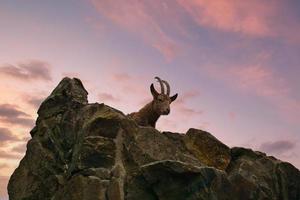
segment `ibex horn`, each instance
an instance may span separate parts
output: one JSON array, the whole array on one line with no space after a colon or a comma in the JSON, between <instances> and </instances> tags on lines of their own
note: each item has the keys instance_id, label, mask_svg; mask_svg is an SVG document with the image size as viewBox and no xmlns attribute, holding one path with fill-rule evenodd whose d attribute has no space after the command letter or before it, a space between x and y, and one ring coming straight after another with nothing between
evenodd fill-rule
<instances>
[{"instance_id":1,"label":"ibex horn","mask_svg":"<svg viewBox=\"0 0 300 200\"><path fill-rule=\"evenodd\" d=\"M164 80L161 81L166 85L167 89L167 95L170 96L170 86L168 82Z\"/></svg>"},{"instance_id":2,"label":"ibex horn","mask_svg":"<svg viewBox=\"0 0 300 200\"><path fill-rule=\"evenodd\" d=\"M155 79L157 79L160 85L161 89L161 94L165 94L163 82L159 77L155 77Z\"/></svg>"}]
</instances>

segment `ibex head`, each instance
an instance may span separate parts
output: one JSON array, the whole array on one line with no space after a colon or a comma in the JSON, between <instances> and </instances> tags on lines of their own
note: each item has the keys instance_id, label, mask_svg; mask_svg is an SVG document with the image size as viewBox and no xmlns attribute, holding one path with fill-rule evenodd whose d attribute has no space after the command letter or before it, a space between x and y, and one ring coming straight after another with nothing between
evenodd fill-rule
<instances>
[{"instance_id":1,"label":"ibex head","mask_svg":"<svg viewBox=\"0 0 300 200\"><path fill-rule=\"evenodd\" d=\"M159 115L168 115L170 112L170 104L176 99L178 95L177 93L174 95L170 97L170 87L167 81L163 80L162 81L159 77L155 77L158 81L160 83L161 91L160 93L156 91L152 83L150 87L150 88L153 98L152 104L154 112L158 114ZM164 85L165 85L167 90L165 95L165 90Z\"/></svg>"}]
</instances>

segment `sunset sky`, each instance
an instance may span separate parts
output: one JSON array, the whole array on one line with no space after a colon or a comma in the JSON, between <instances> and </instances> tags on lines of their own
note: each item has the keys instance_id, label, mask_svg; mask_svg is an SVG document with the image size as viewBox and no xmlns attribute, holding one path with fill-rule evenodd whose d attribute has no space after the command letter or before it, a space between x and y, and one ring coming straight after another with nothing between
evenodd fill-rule
<instances>
[{"instance_id":1,"label":"sunset sky","mask_svg":"<svg viewBox=\"0 0 300 200\"><path fill-rule=\"evenodd\" d=\"M0 7L0 171L0 199L6 198L6 185L10 175L18 165L26 150L26 144L30 137L29 131L33 128L37 116L36 112L42 100L46 98L64 76L80 78L89 92L89 102L103 102L120 110L126 114L137 110L151 100L150 84L155 82L154 77L159 76L171 84L171 94L178 93L178 98L171 106L171 114L159 119L157 126L158 130L184 133L191 127L202 129L210 132L229 147L242 146L265 152L300 168L300 69L300 1L296 0L155 0L42 0L0 0Z\"/></svg>"}]
</instances>

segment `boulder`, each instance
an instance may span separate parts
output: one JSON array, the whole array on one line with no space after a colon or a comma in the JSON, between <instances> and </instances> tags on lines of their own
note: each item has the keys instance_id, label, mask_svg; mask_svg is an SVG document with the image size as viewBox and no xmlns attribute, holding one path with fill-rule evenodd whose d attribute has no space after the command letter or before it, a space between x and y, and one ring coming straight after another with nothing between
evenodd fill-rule
<instances>
[{"instance_id":1,"label":"boulder","mask_svg":"<svg viewBox=\"0 0 300 200\"><path fill-rule=\"evenodd\" d=\"M226 169L231 159L230 148L228 147L217 139L212 135L209 133L204 131L191 128L188 131L185 135L184 140L184 142L188 150L193 153L194 156L203 162L203 164L217 168L222 170Z\"/></svg>"}]
</instances>

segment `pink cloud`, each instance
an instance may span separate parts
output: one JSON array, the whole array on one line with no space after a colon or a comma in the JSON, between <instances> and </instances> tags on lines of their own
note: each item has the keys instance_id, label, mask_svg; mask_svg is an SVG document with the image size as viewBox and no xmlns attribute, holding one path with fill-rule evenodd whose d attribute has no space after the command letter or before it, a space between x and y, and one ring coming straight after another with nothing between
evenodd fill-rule
<instances>
[{"instance_id":1,"label":"pink cloud","mask_svg":"<svg viewBox=\"0 0 300 200\"><path fill-rule=\"evenodd\" d=\"M118 98L108 93L102 92L103 93L99 93L98 96L99 100L105 103L108 102L116 102L120 101L120 98Z\"/></svg>"},{"instance_id":2,"label":"pink cloud","mask_svg":"<svg viewBox=\"0 0 300 200\"><path fill-rule=\"evenodd\" d=\"M178 52L179 46L160 26L158 22L155 20L153 15L155 15L154 10L149 9L147 3L154 4L160 3L157 1L150 1L153 3L143 1L133 0L124 1L120 0L111 1L101 0L92 0L92 3L99 13L107 18L120 27L124 28L128 31L138 35L144 39L146 43L158 50L168 61L172 60Z\"/></svg>"},{"instance_id":3,"label":"pink cloud","mask_svg":"<svg viewBox=\"0 0 300 200\"><path fill-rule=\"evenodd\" d=\"M108 104L120 110L126 114L132 112L134 112L138 110L147 103L149 103L152 99L150 90L150 86L151 82L149 82L149 78L145 78L145 75L130 74L122 71L121 69L113 68L106 72L106 76L102 81L100 87L95 87L94 91L90 93L97 95L93 98L97 101L103 102Z\"/></svg>"},{"instance_id":4,"label":"pink cloud","mask_svg":"<svg viewBox=\"0 0 300 200\"><path fill-rule=\"evenodd\" d=\"M10 130L6 128L0 127L0 146L1 144L1 143L9 141L9 142L13 141L17 141L20 139L14 135L13 134Z\"/></svg>"},{"instance_id":5,"label":"pink cloud","mask_svg":"<svg viewBox=\"0 0 300 200\"><path fill-rule=\"evenodd\" d=\"M125 72L111 72L108 77L108 80L106 80L112 84L110 85L114 85L115 89L116 88L122 89L121 90L124 95L128 95L128 91L129 92L135 96L139 96L143 97L148 96L146 95L150 93L150 90L147 90L148 87L144 87L146 86L140 83L145 83L144 77L142 76L132 75ZM150 83L149 86L150 88Z\"/></svg>"},{"instance_id":6,"label":"pink cloud","mask_svg":"<svg viewBox=\"0 0 300 200\"><path fill-rule=\"evenodd\" d=\"M177 121L172 120L162 117L163 118L159 119L159 122L160 126L164 128L164 130L173 130L177 128L178 128L178 123L175 122Z\"/></svg>"},{"instance_id":7,"label":"pink cloud","mask_svg":"<svg viewBox=\"0 0 300 200\"><path fill-rule=\"evenodd\" d=\"M42 94L24 94L22 98L24 101L35 109L38 109L41 104L45 99L47 95L40 93Z\"/></svg>"},{"instance_id":8,"label":"pink cloud","mask_svg":"<svg viewBox=\"0 0 300 200\"><path fill-rule=\"evenodd\" d=\"M290 151L294 149L296 146L297 145L295 141L289 140L277 140L279 141L268 142L262 143L259 149L263 151L263 152L267 152L267 153L280 155Z\"/></svg>"},{"instance_id":9,"label":"pink cloud","mask_svg":"<svg viewBox=\"0 0 300 200\"><path fill-rule=\"evenodd\" d=\"M153 43L153 47L155 47L159 52L163 54L167 61L169 61L169 62L174 59L179 52L179 50L176 44L172 42L160 43L162 42L158 42L154 44Z\"/></svg>"},{"instance_id":10,"label":"pink cloud","mask_svg":"<svg viewBox=\"0 0 300 200\"><path fill-rule=\"evenodd\" d=\"M50 67L49 63L43 61L37 60L29 60L29 61L15 65L7 64L0 66L0 74L7 76L13 77L13 78L25 81L40 80L47 81L51 81L52 79L51 74Z\"/></svg>"},{"instance_id":11,"label":"pink cloud","mask_svg":"<svg viewBox=\"0 0 300 200\"><path fill-rule=\"evenodd\" d=\"M273 17L274 11L274 5L269 2L264 4L260 1L255 0L251 1L217 0L219 1L195 0L178 0L177 2L192 16L199 25L203 26L207 26L219 29L226 31L238 32L250 35L259 36L273 35L269 23L269 17Z\"/></svg>"},{"instance_id":12,"label":"pink cloud","mask_svg":"<svg viewBox=\"0 0 300 200\"><path fill-rule=\"evenodd\" d=\"M190 108L185 105L179 105L178 108L178 110L182 115L189 116L199 115L203 113L203 111L195 110L197 109Z\"/></svg>"},{"instance_id":13,"label":"pink cloud","mask_svg":"<svg viewBox=\"0 0 300 200\"><path fill-rule=\"evenodd\" d=\"M174 104L174 108L175 112L176 112L180 115L187 117L191 117L196 115L200 115L203 114L203 111L191 108L188 105L188 101L194 98L196 98L201 94L197 91L188 91L180 95L179 96L177 100L176 100Z\"/></svg>"},{"instance_id":14,"label":"pink cloud","mask_svg":"<svg viewBox=\"0 0 300 200\"><path fill-rule=\"evenodd\" d=\"M122 73L118 72L117 73L113 73L111 74L111 78L115 80L116 81L129 81L134 78L130 75L126 73Z\"/></svg>"},{"instance_id":15,"label":"pink cloud","mask_svg":"<svg viewBox=\"0 0 300 200\"><path fill-rule=\"evenodd\" d=\"M206 67L207 72L211 77L219 79L225 82L232 87L237 89L242 92L254 95L261 97L265 99L278 109L280 116L288 121L293 122L298 122L300 117L300 101L294 98L291 93L291 89L284 77L271 68L261 63L255 65L233 66L228 66L220 67L212 66Z\"/></svg>"},{"instance_id":16,"label":"pink cloud","mask_svg":"<svg viewBox=\"0 0 300 200\"><path fill-rule=\"evenodd\" d=\"M197 97L201 94L200 93L199 91L188 91L178 96L178 99L175 101L178 103L184 103L189 100Z\"/></svg>"},{"instance_id":17,"label":"pink cloud","mask_svg":"<svg viewBox=\"0 0 300 200\"><path fill-rule=\"evenodd\" d=\"M27 143L25 142L20 144L19 144L11 149L13 153L14 152L21 154L24 154L26 151L27 147Z\"/></svg>"},{"instance_id":18,"label":"pink cloud","mask_svg":"<svg viewBox=\"0 0 300 200\"><path fill-rule=\"evenodd\" d=\"M259 64L257 65L253 65L242 67L231 67L228 69L228 73L232 75L239 84L239 87L241 87L241 89L251 90L261 96L280 96L285 95L288 91L288 89L283 81L283 79L278 79L277 77L272 70L268 67Z\"/></svg>"},{"instance_id":19,"label":"pink cloud","mask_svg":"<svg viewBox=\"0 0 300 200\"><path fill-rule=\"evenodd\" d=\"M34 121L29 114L26 113L19 109L20 108L16 105L10 104L0 104L0 122L3 123L13 125L18 125L24 127L31 127L34 125Z\"/></svg>"},{"instance_id":20,"label":"pink cloud","mask_svg":"<svg viewBox=\"0 0 300 200\"><path fill-rule=\"evenodd\" d=\"M0 163L0 169L7 168L9 167L9 165L2 163Z\"/></svg>"},{"instance_id":21,"label":"pink cloud","mask_svg":"<svg viewBox=\"0 0 300 200\"><path fill-rule=\"evenodd\" d=\"M299 31L300 29L299 22L295 21L293 17L288 15L284 15L282 11L284 9L290 9L284 1L275 0L270 2L268 1L253 0L249 1L223 0L214 1L204 0L177 0L177 1L195 21L198 25L202 26L209 27L228 32L242 33L249 36L262 37L279 37L291 43L295 42L300 43Z\"/></svg>"},{"instance_id":22,"label":"pink cloud","mask_svg":"<svg viewBox=\"0 0 300 200\"><path fill-rule=\"evenodd\" d=\"M0 158L9 159L16 160L14 159L19 159L23 156L22 155L9 152L1 150L0 151Z\"/></svg>"},{"instance_id":23,"label":"pink cloud","mask_svg":"<svg viewBox=\"0 0 300 200\"><path fill-rule=\"evenodd\" d=\"M209 122L204 122L200 123L200 124L197 128L204 130L208 130L211 126L211 123Z\"/></svg>"}]
</instances>

